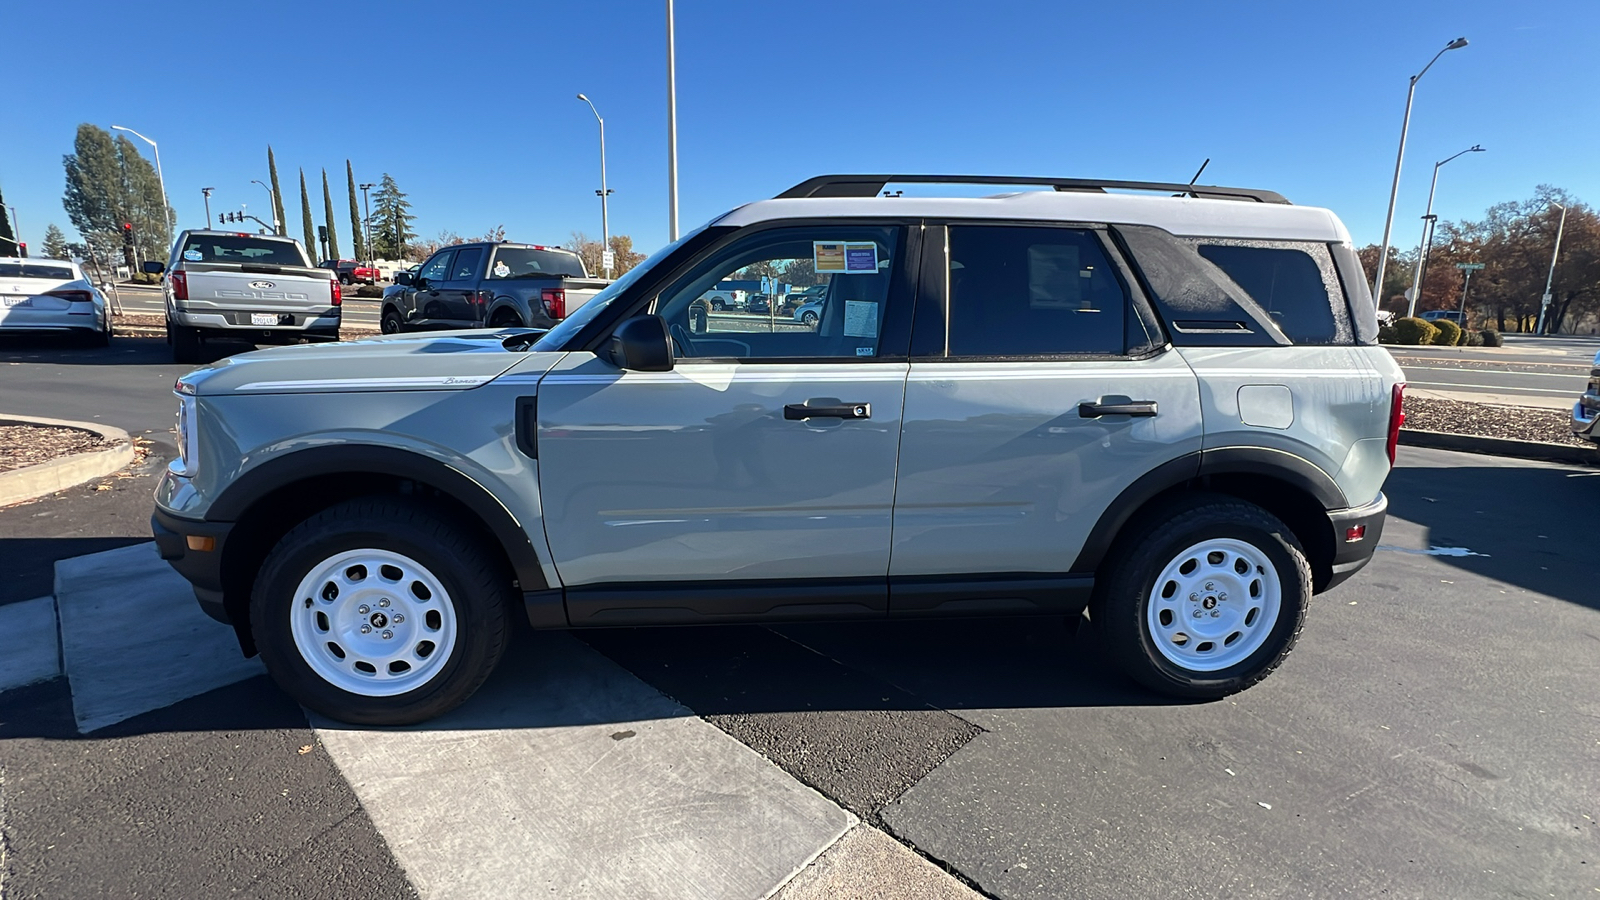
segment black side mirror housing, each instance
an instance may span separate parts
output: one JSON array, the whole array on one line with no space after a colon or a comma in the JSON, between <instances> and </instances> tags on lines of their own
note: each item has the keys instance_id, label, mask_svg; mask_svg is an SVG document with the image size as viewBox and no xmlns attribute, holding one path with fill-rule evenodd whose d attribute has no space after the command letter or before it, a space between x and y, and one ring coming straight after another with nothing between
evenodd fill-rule
<instances>
[{"instance_id":1,"label":"black side mirror housing","mask_svg":"<svg viewBox=\"0 0 1600 900\"><path fill-rule=\"evenodd\" d=\"M414 284L414 278L412 273L402 271L395 274L393 283L397 285L409 286Z\"/></svg>"},{"instance_id":2,"label":"black side mirror housing","mask_svg":"<svg viewBox=\"0 0 1600 900\"><path fill-rule=\"evenodd\" d=\"M611 338L610 351L612 362L619 367L627 370L651 372L670 371L675 367L670 339L665 321L659 315L641 315L626 320L615 329Z\"/></svg>"},{"instance_id":3,"label":"black side mirror housing","mask_svg":"<svg viewBox=\"0 0 1600 900\"><path fill-rule=\"evenodd\" d=\"M163 263L155 260L145 260L142 265L142 272L146 274L157 275L163 274L165 268Z\"/></svg>"}]
</instances>

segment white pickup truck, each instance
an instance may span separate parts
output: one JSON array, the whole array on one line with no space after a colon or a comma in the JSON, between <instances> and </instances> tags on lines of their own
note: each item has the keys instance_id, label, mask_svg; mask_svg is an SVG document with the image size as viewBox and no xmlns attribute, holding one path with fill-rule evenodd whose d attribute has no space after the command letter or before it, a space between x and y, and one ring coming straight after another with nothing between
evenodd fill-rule
<instances>
[{"instance_id":1,"label":"white pickup truck","mask_svg":"<svg viewBox=\"0 0 1600 900\"><path fill-rule=\"evenodd\" d=\"M152 260L143 264L146 273L163 274L167 336L176 362L200 362L200 342L208 337L268 344L339 340L342 294L336 273L313 266L298 241L285 237L204 230L186 230L179 235L166 266Z\"/></svg>"}]
</instances>

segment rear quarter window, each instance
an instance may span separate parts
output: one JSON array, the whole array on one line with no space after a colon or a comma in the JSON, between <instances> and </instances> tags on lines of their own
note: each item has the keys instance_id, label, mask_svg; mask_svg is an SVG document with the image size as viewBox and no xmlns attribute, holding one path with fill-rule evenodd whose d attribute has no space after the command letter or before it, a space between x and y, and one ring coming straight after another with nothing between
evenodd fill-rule
<instances>
[{"instance_id":1,"label":"rear quarter window","mask_svg":"<svg viewBox=\"0 0 1600 900\"><path fill-rule=\"evenodd\" d=\"M1264 312L1294 344L1326 345L1355 343L1341 282L1326 246L1316 243L1190 238L1200 256L1216 267Z\"/></svg>"}]
</instances>

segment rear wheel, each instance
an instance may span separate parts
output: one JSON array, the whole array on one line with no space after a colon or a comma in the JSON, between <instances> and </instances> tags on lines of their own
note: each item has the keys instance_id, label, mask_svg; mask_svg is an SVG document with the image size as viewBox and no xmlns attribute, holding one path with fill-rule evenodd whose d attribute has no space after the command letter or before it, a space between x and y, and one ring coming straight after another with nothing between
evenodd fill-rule
<instances>
[{"instance_id":1,"label":"rear wheel","mask_svg":"<svg viewBox=\"0 0 1600 900\"><path fill-rule=\"evenodd\" d=\"M1167 511L1144 525L1124 543L1119 543L1118 557L1096 597L1092 617L1102 631L1119 666L1133 679L1161 693L1190 698L1214 699L1243 690L1269 675L1290 652L1302 628L1312 592L1310 565L1297 538L1280 520L1256 505L1223 497L1202 497Z\"/></svg>"},{"instance_id":2,"label":"rear wheel","mask_svg":"<svg viewBox=\"0 0 1600 900\"><path fill-rule=\"evenodd\" d=\"M167 326L168 342L171 346L174 361L181 363L195 363L200 361L201 338L197 329L174 325L169 322Z\"/></svg>"},{"instance_id":3,"label":"rear wheel","mask_svg":"<svg viewBox=\"0 0 1600 900\"><path fill-rule=\"evenodd\" d=\"M428 720L460 705L480 687L501 658L508 638L512 591L510 573L455 522L422 506L389 499L360 499L339 504L294 527L274 548L263 565L251 601L251 619L258 648L274 680L300 704L336 719L356 724L396 725Z\"/></svg>"},{"instance_id":4,"label":"rear wheel","mask_svg":"<svg viewBox=\"0 0 1600 900\"><path fill-rule=\"evenodd\" d=\"M512 310L508 309L501 309L495 313L490 323L490 327L498 328L515 327L520 327L524 324L518 314Z\"/></svg>"},{"instance_id":5,"label":"rear wheel","mask_svg":"<svg viewBox=\"0 0 1600 900\"><path fill-rule=\"evenodd\" d=\"M343 285L347 285L351 284L351 280L349 276L341 274L338 277L339 282Z\"/></svg>"}]
</instances>

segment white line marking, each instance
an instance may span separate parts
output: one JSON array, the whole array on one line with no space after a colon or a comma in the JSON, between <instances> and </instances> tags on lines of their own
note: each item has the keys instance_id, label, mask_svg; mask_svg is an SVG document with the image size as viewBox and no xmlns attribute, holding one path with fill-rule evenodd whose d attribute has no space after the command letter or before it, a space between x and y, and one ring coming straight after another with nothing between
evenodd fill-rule
<instances>
[{"instance_id":1,"label":"white line marking","mask_svg":"<svg viewBox=\"0 0 1600 900\"><path fill-rule=\"evenodd\" d=\"M1445 371L1463 373L1499 376L1534 377L1544 377L1570 379L1581 379L1585 376L1573 374L1518 372L1500 370L1474 369L1458 367L1428 366L1403 366L1402 368L1407 371L1423 370L1432 371Z\"/></svg>"},{"instance_id":2,"label":"white line marking","mask_svg":"<svg viewBox=\"0 0 1600 900\"><path fill-rule=\"evenodd\" d=\"M1379 545L1376 550L1396 552L1415 555L1422 555L1459 558L1464 557L1489 557L1490 554L1476 552L1467 548L1457 547L1433 547L1426 549L1405 548L1392 545Z\"/></svg>"}]
</instances>

